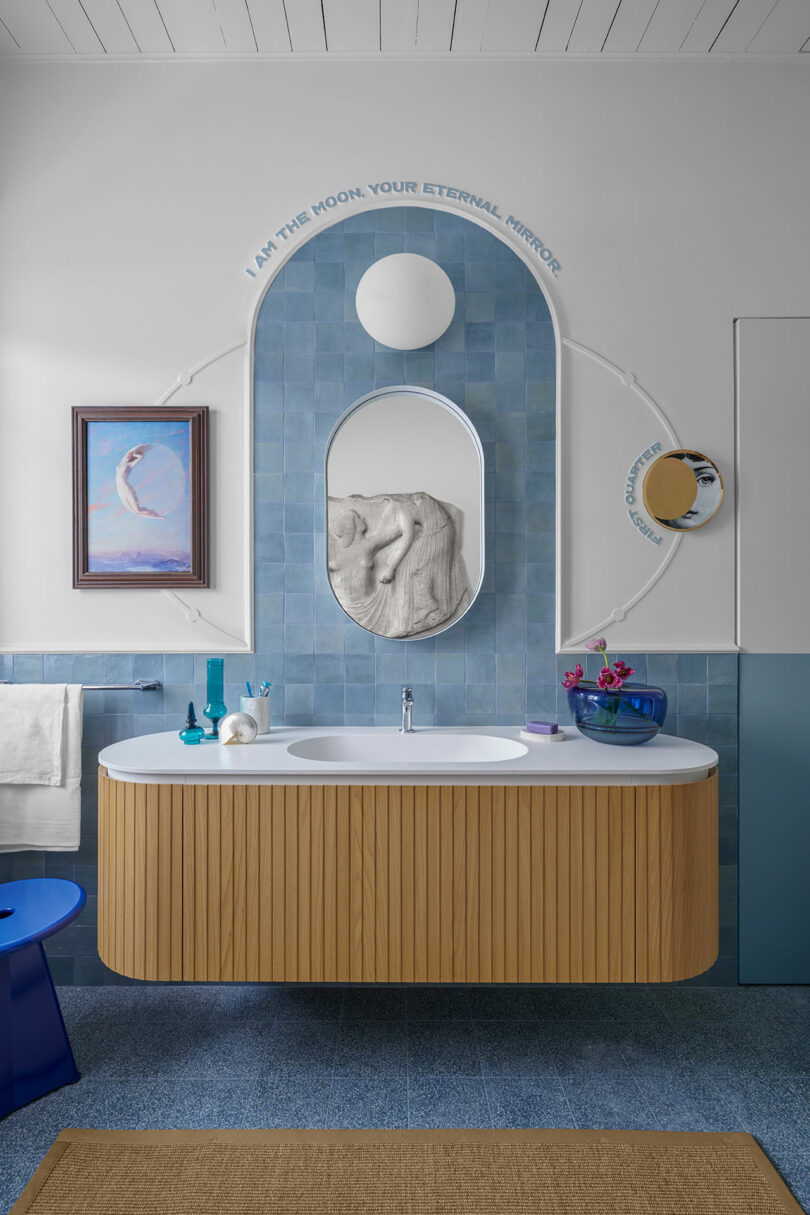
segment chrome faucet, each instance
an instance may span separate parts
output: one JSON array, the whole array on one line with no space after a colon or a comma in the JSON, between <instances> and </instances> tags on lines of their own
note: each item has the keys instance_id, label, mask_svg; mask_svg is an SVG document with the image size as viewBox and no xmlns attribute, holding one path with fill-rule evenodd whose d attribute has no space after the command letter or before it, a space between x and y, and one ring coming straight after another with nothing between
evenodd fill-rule
<instances>
[{"instance_id":1,"label":"chrome faucet","mask_svg":"<svg viewBox=\"0 0 810 1215\"><path fill-rule=\"evenodd\" d=\"M401 733L409 733L413 732L412 719L412 710L414 702L411 688L405 686L402 690L402 718L400 730Z\"/></svg>"}]
</instances>

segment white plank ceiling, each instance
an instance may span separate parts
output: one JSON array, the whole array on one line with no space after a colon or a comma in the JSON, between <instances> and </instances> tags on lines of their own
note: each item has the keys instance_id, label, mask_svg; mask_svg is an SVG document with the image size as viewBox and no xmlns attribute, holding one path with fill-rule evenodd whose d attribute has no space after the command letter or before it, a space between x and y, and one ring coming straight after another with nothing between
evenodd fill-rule
<instances>
[{"instance_id":1,"label":"white plank ceiling","mask_svg":"<svg viewBox=\"0 0 810 1215\"><path fill-rule=\"evenodd\" d=\"M257 57L262 55L323 54L363 55L381 53L417 56L430 54L566 56L746 57L806 54L810 64L810 0L0 0L0 56L77 56Z\"/></svg>"}]
</instances>

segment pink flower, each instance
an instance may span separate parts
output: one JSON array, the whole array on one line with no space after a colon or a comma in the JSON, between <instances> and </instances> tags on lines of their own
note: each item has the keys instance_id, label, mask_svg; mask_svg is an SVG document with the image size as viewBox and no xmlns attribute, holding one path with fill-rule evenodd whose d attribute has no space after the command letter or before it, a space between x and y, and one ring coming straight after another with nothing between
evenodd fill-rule
<instances>
[{"instance_id":1,"label":"pink flower","mask_svg":"<svg viewBox=\"0 0 810 1215\"><path fill-rule=\"evenodd\" d=\"M631 675L635 673L633 668L629 668L624 662L623 660L618 660L613 664L616 675L623 681L628 679Z\"/></svg>"},{"instance_id":2,"label":"pink flower","mask_svg":"<svg viewBox=\"0 0 810 1215\"><path fill-rule=\"evenodd\" d=\"M562 686L567 689L578 686L583 677L584 673L581 664L577 663L574 671L565 671L565 678L562 682Z\"/></svg>"},{"instance_id":3,"label":"pink flower","mask_svg":"<svg viewBox=\"0 0 810 1215\"><path fill-rule=\"evenodd\" d=\"M605 638L596 638L585 643L586 649L592 652L603 651L606 649L607 643Z\"/></svg>"},{"instance_id":4,"label":"pink flower","mask_svg":"<svg viewBox=\"0 0 810 1215\"><path fill-rule=\"evenodd\" d=\"M609 667L605 666L601 671L597 679L597 683L600 689L605 690L619 690L622 686L623 681L621 677Z\"/></svg>"}]
</instances>

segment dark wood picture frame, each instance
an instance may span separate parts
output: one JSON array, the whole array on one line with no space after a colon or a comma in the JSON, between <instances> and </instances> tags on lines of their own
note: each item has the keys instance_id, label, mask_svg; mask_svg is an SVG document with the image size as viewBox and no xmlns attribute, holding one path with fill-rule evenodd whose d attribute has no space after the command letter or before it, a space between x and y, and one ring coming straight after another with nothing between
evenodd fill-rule
<instances>
[{"instance_id":1,"label":"dark wood picture frame","mask_svg":"<svg viewBox=\"0 0 810 1215\"><path fill-rule=\"evenodd\" d=\"M209 587L209 470L208 466L209 410L206 405L186 408L166 406L102 407L72 407L73 461L73 588L103 587L136 588ZM189 423L189 464L191 521L190 570L159 572L89 571L87 429L89 422L140 421L184 421Z\"/></svg>"}]
</instances>

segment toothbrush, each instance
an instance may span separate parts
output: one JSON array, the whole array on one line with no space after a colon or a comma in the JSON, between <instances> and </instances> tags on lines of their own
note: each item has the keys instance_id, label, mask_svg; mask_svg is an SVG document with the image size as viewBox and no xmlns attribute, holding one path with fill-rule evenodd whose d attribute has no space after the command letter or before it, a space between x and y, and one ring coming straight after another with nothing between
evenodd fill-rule
<instances>
[{"instance_id":1,"label":"toothbrush","mask_svg":"<svg viewBox=\"0 0 810 1215\"><path fill-rule=\"evenodd\" d=\"M245 685L247 692L249 698L253 698L253 692L250 683L246 679Z\"/></svg>"}]
</instances>

